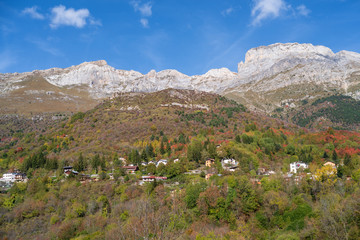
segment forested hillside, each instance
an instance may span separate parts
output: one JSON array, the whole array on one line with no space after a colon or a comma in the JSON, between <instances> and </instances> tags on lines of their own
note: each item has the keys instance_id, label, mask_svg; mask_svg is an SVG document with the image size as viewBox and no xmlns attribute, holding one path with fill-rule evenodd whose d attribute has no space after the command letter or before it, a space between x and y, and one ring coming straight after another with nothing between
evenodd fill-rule
<instances>
[{"instance_id":1,"label":"forested hillside","mask_svg":"<svg viewBox=\"0 0 360 240\"><path fill-rule=\"evenodd\" d=\"M155 93L129 93L107 100L88 112L79 112L41 131L23 129L2 138L0 144L0 167L2 173L18 171L26 174L28 181L15 183L11 188L3 188L0 197L0 237L10 239L341 239L360 239L360 225L360 134L354 131L336 130L328 128L324 131L311 131L283 121L250 112L243 106L218 95L194 91L169 89ZM304 163L308 168L299 168L296 173L290 171L290 163Z\"/></svg>"}]
</instances>

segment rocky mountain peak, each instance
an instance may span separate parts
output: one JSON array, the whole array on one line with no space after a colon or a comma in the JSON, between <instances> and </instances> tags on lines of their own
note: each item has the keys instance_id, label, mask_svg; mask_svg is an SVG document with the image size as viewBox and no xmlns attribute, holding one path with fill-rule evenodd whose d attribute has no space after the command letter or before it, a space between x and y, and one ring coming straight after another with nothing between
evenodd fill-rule
<instances>
[{"instance_id":1,"label":"rocky mountain peak","mask_svg":"<svg viewBox=\"0 0 360 240\"><path fill-rule=\"evenodd\" d=\"M238 73L233 72L226 68L212 69L202 75L188 76L173 69L169 69L158 72L151 70L146 75L136 71L119 70L109 66L105 60L89 62L63 69L57 68L18 74L0 74L0 93L6 94L17 89L23 88L20 83L35 76L44 78L48 83L64 89L71 89L78 88L89 93L89 97L93 99L102 99L106 97L111 97L118 92L153 92L169 88L197 90L218 93L229 96L247 105L258 105L258 108L267 110L279 107L283 101L290 103L296 99L301 99L323 95L329 92L344 93L360 99L360 54L343 50L335 54L329 48L310 44L288 43L277 43L267 46L263 46L251 49L246 54L245 61L238 64Z\"/></svg>"},{"instance_id":2,"label":"rocky mountain peak","mask_svg":"<svg viewBox=\"0 0 360 240\"><path fill-rule=\"evenodd\" d=\"M245 62L246 63L254 62L258 62L263 60L284 58L289 57L309 57L318 55L319 56L325 56L330 57L335 56L331 49L323 46L315 46L311 44L288 43L282 44L284 43L277 43L267 46L262 46L251 49L246 53Z\"/></svg>"},{"instance_id":3,"label":"rocky mountain peak","mask_svg":"<svg viewBox=\"0 0 360 240\"><path fill-rule=\"evenodd\" d=\"M219 69L212 69L208 71L208 72L204 74L204 77L215 77L219 78L228 77L236 77L236 73L232 72L227 68L221 68Z\"/></svg>"},{"instance_id":4,"label":"rocky mountain peak","mask_svg":"<svg viewBox=\"0 0 360 240\"><path fill-rule=\"evenodd\" d=\"M99 67L108 65L106 61L107 60L96 60L98 61L85 62L79 65L80 66L95 65L99 66Z\"/></svg>"}]
</instances>

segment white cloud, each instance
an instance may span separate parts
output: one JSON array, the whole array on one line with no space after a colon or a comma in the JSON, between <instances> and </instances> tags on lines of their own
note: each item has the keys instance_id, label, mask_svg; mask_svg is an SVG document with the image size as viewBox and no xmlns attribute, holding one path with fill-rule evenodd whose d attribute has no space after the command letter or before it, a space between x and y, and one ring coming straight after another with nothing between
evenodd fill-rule
<instances>
[{"instance_id":1,"label":"white cloud","mask_svg":"<svg viewBox=\"0 0 360 240\"><path fill-rule=\"evenodd\" d=\"M149 2L147 3L146 3L140 6L138 10L139 10L142 16L144 16L148 17L152 15L152 6L150 2Z\"/></svg>"},{"instance_id":2,"label":"white cloud","mask_svg":"<svg viewBox=\"0 0 360 240\"><path fill-rule=\"evenodd\" d=\"M310 11L306 6L302 4L303 5L300 5L296 8L298 12L298 14L305 16L309 16L307 15L311 12Z\"/></svg>"},{"instance_id":3,"label":"white cloud","mask_svg":"<svg viewBox=\"0 0 360 240\"><path fill-rule=\"evenodd\" d=\"M62 5L52 7L51 14L43 15L37 11L38 6L34 6L30 8L25 8L22 12L22 14L30 15L32 18L39 19L44 19L46 18L50 20L50 28L56 28L62 25L73 26L79 28L83 27L88 23L92 25L102 26L101 21L93 18L90 14L89 10L85 8L83 9L75 10L74 8L70 8L66 9L66 7Z\"/></svg>"},{"instance_id":4,"label":"white cloud","mask_svg":"<svg viewBox=\"0 0 360 240\"><path fill-rule=\"evenodd\" d=\"M149 24L148 19L144 18L141 18L140 20L140 24L141 23L143 27L148 28L149 26Z\"/></svg>"},{"instance_id":5,"label":"white cloud","mask_svg":"<svg viewBox=\"0 0 360 240\"><path fill-rule=\"evenodd\" d=\"M44 15L40 14L42 13L37 12L37 8L39 7L36 6L34 6L30 8L25 8L22 12L23 14L30 15L32 18L37 19L41 19L41 20L45 18Z\"/></svg>"},{"instance_id":6,"label":"white cloud","mask_svg":"<svg viewBox=\"0 0 360 240\"><path fill-rule=\"evenodd\" d=\"M285 10L289 8L285 2L286 1L280 0L253 0L255 1L255 5L253 9L251 14L254 18L252 22L252 25L259 25L264 19L271 18L276 18L280 16L281 12L281 11Z\"/></svg>"},{"instance_id":7,"label":"white cloud","mask_svg":"<svg viewBox=\"0 0 360 240\"><path fill-rule=\"evenodd\" d=\"M87 18L91 15L88 9L82 9L76 10L72 8L70 8L66 9L66 7L62 5L60 5L55 7L51 10L52 13L50 26L53 28L56 28L61 25L72 26L79 28L81 28L85 26L87 22L86 23Z\"/></svg>"},{"instance_id":8,"label":"white cloud","mask_svg":"<svg viewBox=\"0 0 360 240\"><path fill-rule=\"evenodd\" d=\"M152 16L152 6L151 2L143 3L139 0L133 0L129 2L133 7L135 12L140 12L141 17L140 22L144 28L148 28L149 26L149 22L147 18L148 17Z\"/></svg>"},{"instance_id":9,"label":"white cloud","mask_svg":"<svg viewBox=\"0 0 360 240\"><path fill-rule=\"evenodd\" d=\"M136 13L138 10L142 16L145 17L150 17L152 14L152 7L151 2L148 2L143 4L139 1L131 1L130 3L133 7Z\"/></svg>"},{"instance_id":10,"label":"white cloud","mask_svg":"<svg viewBox=\"0 0 360 240\"><path fill-rule=\"evenodd\" d=\"M231 7L229 8L228 8L222 11L221 14L224 16L230 15L234 10L235 9Z\"/></svg>"}]
</instances>

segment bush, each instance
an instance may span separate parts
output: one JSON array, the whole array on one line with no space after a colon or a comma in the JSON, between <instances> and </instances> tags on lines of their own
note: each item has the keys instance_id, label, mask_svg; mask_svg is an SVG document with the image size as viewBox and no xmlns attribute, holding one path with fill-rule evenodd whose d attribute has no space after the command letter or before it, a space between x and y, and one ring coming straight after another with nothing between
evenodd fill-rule
<instances>
[{"instance_id":1,"label":"bush","mask_svg":"<svg viewBox=\"0 0 360 240\"><path fill-rule=\"evenodd\" d=\"M81 112L77 112L79 113L74 113L76 114L72 115L70 122L71 123L73 123L77 121L78 120L80 120L84 118L85 117L85 113Z\"/></svg>"}]
</instances>

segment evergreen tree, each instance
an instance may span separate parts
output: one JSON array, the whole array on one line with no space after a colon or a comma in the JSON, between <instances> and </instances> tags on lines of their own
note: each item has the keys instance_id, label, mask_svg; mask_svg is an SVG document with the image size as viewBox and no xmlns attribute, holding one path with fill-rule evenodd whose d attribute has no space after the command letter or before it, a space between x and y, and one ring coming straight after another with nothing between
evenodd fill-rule
<instances>
[{"instance_id":1,"label":"evergreen tree","mask_svg":"<svg viewBox=\"0 0 360 240\"><path fill-rule=\"evenodd\" d=\"M166 149L166 150L169 156L171 153L171 146L169 142L167 142Z\"/></svg>"},{"instance_id":2,"label":"evergreen tree","mask_svg":"<svg viewBox=\"0 0 360 240\"><path fill-rule=\"evenodd\" d=\"M348 154L346 154L344 160L344 164L345 166L349 166L351 163L351 156Z\"/></svg>"},{"instance_id":3,"label":"evergreen tree","mask_svg":"<svg viewBox=\"0 0 360 240\"><path fill-rule=\"evenodd\" d=\"M151 143L148 145L147 145L146 149L146 153L148 157L149 158L153 158L155 156L154 149Z\"/></svg>"},{"instance_id":4,"label":"evergreen tree","mask_svg":"<svg viewBox=\"0 0 360 240\"><path fill-rule=\"evenodd\" d=\"M133 148L130 154L129 161L133 163L134 164L138 165L141 164L141 158L139 153L138 150L134 149Z\"/></svg>"},{"instance_id":5,"label":"evergreen tree","mask_svg":"<svg viewBox=\"0 0 360 240\"><path fill-rule=\"evenodd\" d=\"M144 162L148 162L148 158L146 152L146 150L143 150L141 154L141 161Z\"/></svg>"},{"instance_id":6,"label":"evergreen tree","mask_svg":"<svg viewBox=\"0 0 360 240\"><path fill-rule=\"evenodd\" d=\"M333 161L337 166L339 163L339 161L335 148L332 155L332 159Z\"/></svg>"},{"instance_id":7,"label":"evergreen tree","mask_svg":"<svg viewBox=\"0 0 360 240\"><path fill-rule=\"evenodd\" d=\"M164 146L164 142L162 141L161 140L160 149L160 153L162 156L165 152Z\"/></svg>"},{"instance_id":8,"label":"evergreen tree","mask_svg":"<svg viewBox=\"0 0 360 240\"><path fill-rule=\"evenodd\" d=\"M78 159L74 164L74 170L80 172L85 170L86 168L86 163L84 158L81 152Z\"/></svg>"}]
</instances>

